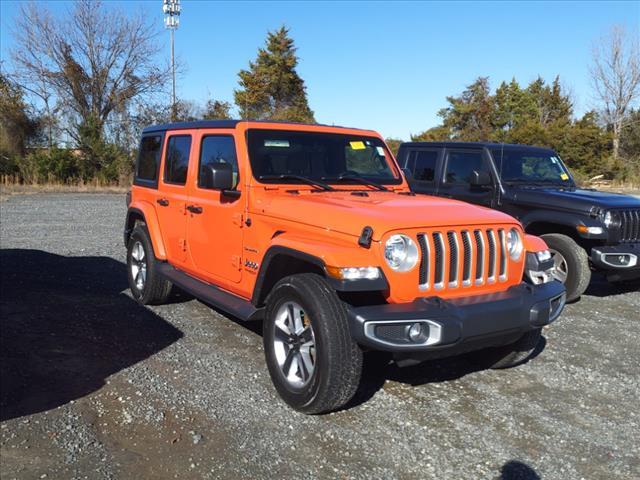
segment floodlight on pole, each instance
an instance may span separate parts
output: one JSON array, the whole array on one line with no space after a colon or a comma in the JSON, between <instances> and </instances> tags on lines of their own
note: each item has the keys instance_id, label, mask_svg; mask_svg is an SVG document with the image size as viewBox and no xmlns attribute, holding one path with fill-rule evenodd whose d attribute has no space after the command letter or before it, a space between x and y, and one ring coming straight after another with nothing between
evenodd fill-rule
<instances>
[{"instance_id":1,"label":"floodlight on pole","mask_svg":"<svg viewBox=\"0 0 640 480\"><path fill-rule=\"evenodd\" d=\"M174 53L174 33L179 25L179 18L181 10L180 0L163 0L163 8L165 29L166 28L170 30L171 56L172 82L172 117L175 117L176 103L176 79Z\"/></svg>"}]
</instances>

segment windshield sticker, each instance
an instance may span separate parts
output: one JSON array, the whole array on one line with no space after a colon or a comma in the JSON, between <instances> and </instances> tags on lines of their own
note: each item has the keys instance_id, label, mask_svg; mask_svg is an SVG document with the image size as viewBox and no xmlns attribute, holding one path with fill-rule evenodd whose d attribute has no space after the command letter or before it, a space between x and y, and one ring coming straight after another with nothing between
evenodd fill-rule
<instances>
[{"instance_id":1,"label":"windshield sticker","mask_svg":"<svg viewBox=\"0 0 640 480\"><path fill-rule=\"evenodd\" d=\"M351 141L350 144L351 149L356 150L361 150L366 148L364 142L360 141Z\"/></svg>"},{"instance_id":2,"label":"windshield sticker","mask_svg":"<svg viewBox=\"0 0 640 480\"><path fill-rule=\"evenodd\" d=\"M560 176L561 179L566 181L567 179L568 181L569 177L566 173L561 173Z\"/></svg>"},{"instance_id":3,"label":"windshield sticker","mask_svg":"<svg viewBox=\"0 0 640 480\"><path fill-rule=\"evenodd\" d=\"M264 140L264 146L267 147L275 147L286 148L290 147L290 144L288 140Z\"/></svg>"},{"instance_id":4,"label":"windshield sticker","mask_svg":"<svg viewBox=\"0 0 640 480\"><path fill-rule=\"evenodd\" d=\"M376 147L379 156L385 157L385 152L383 147L379 146Z\"/></svg>"}]
</instances>

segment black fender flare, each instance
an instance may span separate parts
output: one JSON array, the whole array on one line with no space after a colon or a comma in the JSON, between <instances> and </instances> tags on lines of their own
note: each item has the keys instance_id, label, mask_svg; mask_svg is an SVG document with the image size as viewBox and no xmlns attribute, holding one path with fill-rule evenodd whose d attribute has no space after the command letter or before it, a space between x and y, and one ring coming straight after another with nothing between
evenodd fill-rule
<instances>
[{"instance_id":1,"label":"black fender flare","mask_svg":"<svg viewBox=\"0 0 640 480\"><path fill-rule=\"evenodd\" d=\"M269 247L262 260L255 284L251 300L251 303L256 306L260 306L266 298L272 285L267 280L273 261L279 256L293 258L309 264L316 268L336 291L347 292L385 291L390 288L382 270L380 278L373 280L361 279L363 280L340 280L327 275L324 261L320 258L311 254L290 248L278 245Z\"/></svg>"}]
</instances>

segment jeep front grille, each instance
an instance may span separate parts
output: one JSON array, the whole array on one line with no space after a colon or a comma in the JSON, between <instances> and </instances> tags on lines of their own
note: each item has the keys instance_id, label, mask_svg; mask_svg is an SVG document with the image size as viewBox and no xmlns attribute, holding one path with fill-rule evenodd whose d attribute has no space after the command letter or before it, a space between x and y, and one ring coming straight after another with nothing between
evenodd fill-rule
<instances>
[{"instance_id":1,"label":"jeep front grille","mask_svg":"<svg viewBox=\"0 0 640 480\"><path fill-rule=\"evenodd\" d=\"M621 220L621 242L633 242L640 241L640 209L636 209L634 210L625 210L619 212Z\"/></svg>"},{"instance_id":2,"label":"jeep front grille","mask_svg":"<svg viewBox=\"0 0 640 480\"><path fill-rule=\"evenodd\" d=\"M437 231L417 234L417 242L421 252L421 256L419 276L419 287L420 291L464 288L473 285L481 285L507 281L508 259L506 252L506 231L501 228L493 228L481 229L472 229Z\"/></svg>"}]
</instances>

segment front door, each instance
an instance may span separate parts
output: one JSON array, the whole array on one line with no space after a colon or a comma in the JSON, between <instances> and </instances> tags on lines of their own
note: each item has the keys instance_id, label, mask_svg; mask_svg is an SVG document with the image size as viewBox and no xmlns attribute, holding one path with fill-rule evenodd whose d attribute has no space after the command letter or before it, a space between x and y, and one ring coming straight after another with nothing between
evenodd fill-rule
<instances>
[{"instance_id":1,"label":"front door","mask_svg":"<svg viewBox=\"0 0 640 480\"><path fill-rule=\"evenodd\" d=\"M188 249L197 277L222 282L240 283L241 277L242 234L244 207L245 202L242 196L237 198L225 195L220 191L206 189L203 181L207 164L222 162L232 164L236 189L239 183L238 163L233 131L225 132L217 129L214 133L201 132L199 136L200 151L195 163L197 167L196 175L192 176L187 215L187 237Z\"/></svg>"},{"instance_id":2,"label":"front door","mask_svg":"<svg viewBox=\"0 0 640 480\"><path fill-rule=\"evenodd\" d=\"M192 142L192 135L180 133L167 137L161 176L155 205L169 262L181 266L186 260L186 222L187 218L185 208L188 196L187 187L187 178Z\"/></svg>"},{"instance_id":3,"label":"front door","mask_svg":"<svg viewBox=\"0 0 640 480\"><path fill-rule=\"evenodd\" d=\"M440 187L437 195L469 202L488 207L493 206L494 194L495 193L493 176L491 172L489 161L482 149L447 149L445 156L444 169ZM470 184L473 170L480 172L484 171L488 173L492 179L492 184L488 186L475 186Z\"/></svg>"}]
</instances>

